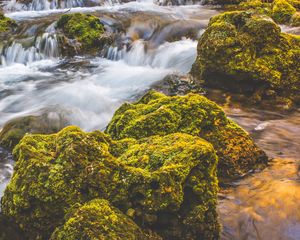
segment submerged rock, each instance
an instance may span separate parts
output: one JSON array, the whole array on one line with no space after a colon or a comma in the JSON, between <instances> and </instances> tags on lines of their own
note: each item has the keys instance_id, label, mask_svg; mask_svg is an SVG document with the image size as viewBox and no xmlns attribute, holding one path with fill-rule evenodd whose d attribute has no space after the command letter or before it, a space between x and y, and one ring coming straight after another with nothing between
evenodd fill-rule
<instances>
[{"instance_id":1,"label":"submerged rock","mask_svg":"<svg viewBox=\"0 0 300 240\"><path fill-rule=\"evenodd\" d=\"M188 75L183 75L185 76L174 74L170 74L160 81L152 85L152 89L156 90L170 96L179 95L184 95L188 93L194 92L195 93L203 93L204 91L199 85L199 84L193 82L191 77Z\"/></svg>"},{"instance_id":2,"label":"submerged rock","mask_svg":"<svg viewBox=\"0 0 300 240\"><path fill-rule=\"evenodd\" d=\"M82 53L97 54L101 51L106 44L110 44L112 41L112 36L105 32L105 28L98 17L89 14L79 13L72 14L65 14L61 16L57 23L56 27L59 31L59 39L62 50L62 52L68 55L74 55L78 53Z\"/></svg>"},{"instance_id":3,"label":"submerged rock","mask_svg":"<svg viewBox=\"0 0 300 240\"><path fill-rule=\"evenodd\" d=\"M39 116L27 116L14 119L5 124L3 128L0 133L0 146L12 150L19 142L25 134L32 133L39 133L43 134L56 133L68 124L59 114L49 113L45 113Z\"/></svg>"},{"instance_id":4,"label":"submerged rock","mask_svg":"<svg viewBox=\"0 0 300 240\"><path fill-rule=\"evenodd\" d=\"M300 83L300 37L282 33L279 27L271 20L265 17L249 12L234 11L221 14L212 18L207 29L200 39L198 45L198 56L192 70L193 76L199 80L203 80L206 86L219 88L252 95L254 101L269 100L274 104L274 102L281 102L285 103L285 107L291 107L292 101L296 102L299 101Z\"/></svg>"},{"instance_id":5,"label":"submerged rock","mask_svg":"<svg viewBox=\"0 0 300 240\"><path fill-rule=\"evenodd\" d=\"M218 171L218 176L221 182L225 182L244 175L250 170L264 166L267 162L267 157L264 152L255 145L248 133L228 118L219 106L200 95L196 94L191 94L184 96L180 96L168 97L157 92L151 91L140 100L133 104L124 103L116 112L106 131L109 134L115 139L120 139L130 137L140 139L154 135L164 135L176 132L180 132L189 134L203 138L213 145L219 158Z\"/></svg>"},{"instance_id":6,"label":"submerged rock","mask_svg":"<svg viewBox=\"0 0 300 240\"><path fill-rule=\"evenodd\" d=\"M74 239L93 239L93 233L82 227L89 226L107 239L111 236L118 238L126 226L125 239L148 239L141 237L148 235L148 229L155 233L149 235L159 238L157 233L164 239L200 239L218 239L219 229L216 210L218 185L216 174L217 158L212 145L206 141L198 137L182 133L176 133L163 136L154 136L137 140L127 138L117 141L112 139L107 135L98 131L88 133L82 132L78 127L67 127L58 133L50 135L26 135L14 150L14 156L16 160L15 171L1 201L3 214L15 220L25 233L27 239L48 239L52 233L52 239L66 239L65 236L70 236ZM108 213L113 218L101 219L102 215ZM87 203L74 212L72 211L76 206ZM87 202L97 198L105 199L109 202L98 200ZM120 211L129 215L126 218ZM124 222L125 226L119 224Z\"/></svg>"}]
</instances>

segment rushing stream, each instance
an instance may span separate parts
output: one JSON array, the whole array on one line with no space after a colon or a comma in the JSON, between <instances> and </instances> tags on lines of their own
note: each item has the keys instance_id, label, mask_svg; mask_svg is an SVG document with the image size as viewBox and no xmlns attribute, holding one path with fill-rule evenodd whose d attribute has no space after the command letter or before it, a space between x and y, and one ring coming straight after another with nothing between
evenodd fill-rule
<instances>
[{"instance_id":1,"label":"rushing stream","mask_svg":"<svg viewBox=\"0 0 300 240\"><path fill-rule=\"evenodd\" d=\"M210 17L221 11L198 5L172 6L159 6L160 0L155 4L149 1L121 3L115 0L101 1L67 0L63 1L34 0L28 5L18 3L14 0L5 2L6 15L16 20L19 24L17 33L6 42L0 45L1 58L0 75L0 129L7 121L21 116L46 114L49 119L62 119L70 124L78 125L85 130L104 129L116 109L125 101L131 101L142 95L145 91L172 74L183 75L187 74L196 58L197 39L204 31ZM289 115L248 108L232 103L226 103L224 107L229 116L250 132L258 144L274 159L268 168L261 172L252 174L220 192L219 197L219 208L220 220L223 225L222 239L300 239L300 208L298 204L300 197L299 157L300 153L300 111ZM78 56L71 58L64 58L59 51L54 25L58 16L65 12L88 12L100 16L107 30L118 34L118 41L95 57ZM12 157L9 153L0 148L0 197L12 173ZM220 97L211 96L215 100L220 101ZM292 30L281 27L287 31Z\"/></svg>"}]
</instances>

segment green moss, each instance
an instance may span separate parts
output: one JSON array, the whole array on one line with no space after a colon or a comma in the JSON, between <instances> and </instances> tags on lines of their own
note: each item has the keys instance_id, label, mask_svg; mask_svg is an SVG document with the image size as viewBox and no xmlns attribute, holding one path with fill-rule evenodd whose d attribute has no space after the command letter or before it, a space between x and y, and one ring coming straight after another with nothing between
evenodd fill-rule
<instances>
[{"instance_id":1,"label":"green moss","mask_svg":"<svg viewBox=\"0 0 300 240\"><path fill-rule=\"evenodd\" d=\"M287 0L288 2L289 3L295 8L298 10L300 10L300 0Z\"/></svg>"},{"instance_id":2,"label":"green moss","mask_svg":"<svg viewBox=\"0 0 300 240\"><path fill-rule=\"evenodd\" d=\"M244 1L242 0L207 0L203 2L204 4L217 5L235 5L240 3Z\"/></svg>"},{"instance_id":3,"label":"green moss","mask_svg":"<svg viewBox=\"0 0 300 240\"><path fill-rule=\"evenodd\" d=\"M289 22L296 11L296 9L299 9L300 4L299 6L300 1L297 0L295 1L278 0L269 2L258 0L253 1L249 0L249 1L242 2L236 7L232 10L245 10L250 11L257 14L262 14L271 17L276 23L281 24L289 24Z\"/></svg>"},{"instance_id":4,"label":"green moss","mask_svg":"<svg viewBox=\"0 0 300 240\"><path fill-rule=\"evenodd\" d=\"M296 9L288 2L284 0L275 0L273 4L272 11L272 17L276 22L281 23L288 23L293 15L294 14L296 13Z\"/></svg>"},{"instance_id":5,"label":"green moss","mask_svg":"<svg viewBox=\"0 0 300 240\"><path fill-rule=\"evenodd\" d=\"M267 159L266 155L255 145L249 135L235 123L226 118L225 114L219 106L200 95L194 94L183 96L167 97L164 95L151 91L135 104L123 104L116 112L106 131L115 139L119 139L131 137L139 139L153 135L163 135L175 132L179 132L186 133L203 138L212 143L219 157L219 165L218 172L219 178L223 181L240 176L248 172L249 170L266 163ZM165 114L169 114L167 118L160 117Z\"/></svg>"},{"instance_id":6,"label":"green moss","mask_svg":"<svg viewBox=\"0 0 300 240\"><path fill-rule=\"evenodd\" d=\"M242 2L234 9L231 10L244 10L254 12L258 14L263 14L268 16L272 16L271 12L272 8L272 3L266 2L261 0L257 0L253 1L251 0L246 1Z\"/></svg>"},{"instance_id":7,"label":"green moss","mask_svg":"<svg viewBox=\"0 0 300 240\"><path fill-rule=\"evenodd\" d=\"M87 185L92 184L99 192L95 195L101 194L102 189L102 196L107 196L106 188L110 186L109 179L96 184L99 179L99 169L103 164L100 160L110 161L113 157L109 154L104 134L99 133L85 134L75 127L69 127L57 134L51 135L26 135L20 143L14 150L14 156L17 161L14 174L2 200L2 208L4 213L8 216L14 217L26 232L30 239L46 238L63 219L64 213L69 207L76 203L80 203L90 199L93 195L93 186L87 189ZM102 172L104 178L113 170L108 170L108 167L103 167ZM93 165L95 159L99 159L99 164ZM104 140L98 143L98 139ZM92 172L94 168L96 172Z\"/></svg>"},{"instance_id":8,"label":"green moss","mask_svg":"<svg viewBox=\"0 0 300 240\"><path fill-rule=\"evenodd\" d=\"M109 240L113 239L118 240L128 239L129 240L143 240L150 239L132 220L116 208L110 205L108 201L101 199L95 199L86 203L72 213L67 215L67 219L63 226L55 230L50 239L53 240L89 240L96 239Z\"/></svg>"},{"instance_id":9,"label":"green moss","mask_svg":"<svg viewBox=\"0 0 300 240\"><path fill-rule=\"evenodd\" d=\"M43 114L40 116L29 116L17 118L12 120L5 124L3 128L0 133L0 145L10 150L11 150L15 147L25 134L30 133L53 133L57 132L63 128L67 123L61 119L57 120L50 119L47 114Z\"/></svg>"},{"instance_id":10,"label":"green moss","mask_svg":"<svg viewBox=\"0 0 300 240\"><path fill-rule=\"evenodd\" d=\"M60 37L60 41L64 41L61 44L72 45L74 49L76 47L74 43L70 43L68 39L75 39L78 46L77 49L79 51L91 52L102 49L103 47L109 40L108 36L105 34L105 30L103 25L100 21L100 19L92 15L88 14L78 13L72 14L65 14L61 16L57 23L57 27L64 35ZM67 39L62 38L66 37Z\"/></svg>"},{"instance_id":11,"label":"green moss","mask_svg":"<svg viewBox=\"0 0 300 240\"><path fill-rule=\"evenodd\" d=\"M10 30L16 26L16 22L13 20L4 16L5 15L0 12L0 33L6 32Z\"/></svg>"},{"instance_id":12,"label":"green moss","mask_svg":"<svg viewBox=\"0 0 300 240\"><path fill-rule=\"evenodd\" d=\"M253 9L262 8L264 5L262 1L261 0L257 0L251 1L252 0L248 1L247 1L240 3L240 7L247 9Z\"/></svg>"},{"instance_id":13,"label":"green moss","mask_svg":"<svg viewBox=\"0 0 300 240\"><path fill-rule=\"evenodd\" d=\"M292 16L292 17L290 21L290 24L295 27L296 27L300 26L300 13L298 12L296 13Z\"/></svg>"},{"instance_id":14,"label":"green moss","mask_svg":"<svg viewBox=\"0 0 300 240\"><path fill-rule=\"evenodd\" d=\"M275 96L292 98L298 94L300 89L299 78L300 70L300 45L299 38L291 35L281 33L279 27L273 22L265 17L249 12L234 11L221 14L212 18L207 29L200 39L198 45L198 56L192 70L193 76L200 80L204 80L205 84L212 87L223 88L231 91L252 94L259 92L263 99L267 90L271 90L276 92Z\"/></svg>"},{"instance_id":15,"label":"green moss","mask_svg":"<svg viewBox=\"0 0 300 240\"><path fill-rule=\"evenodd\" d=\"M217 160L213 147L208 142L195 136L181 133L176 133L164 136L155 136L138 140L132 139L113 140L107 135L98 131L86 134L76 127L67 127L58 133L50 135L26 135L14 149L14 156L16 160L15 171L2 199L2 213L15 220L24 231L27 238L32 239L48 239L56 227L60 228L53 234L53 239L64 239L65 234L74 234L71 239L85 239L88 233L88 239L93 239L92 230L87 229L83 231L79 224L93 225L98 223L101 212L94 219L92 215L84 221L78 222L80 218L66 216L72 209L93 199L100 198L108 200L110 204L125 213L146 232L150 229L159 234L168 239L181 238L188 235L191 240L203 235L205 239L216 239L219 232L216 210L217 201L216 197L218 185L216 175L216 168ZM106 219L102 226L96 229L101 232L107 228L104 236L118 236L123 226L115 228L110 225L110 219ZM87 215L90 210L94 212L94 204L89 204L85 207ZM135 232L140 230L128 220L129 224ZM117 221L122 221L126 216L117 216ZM91 223L92 218L95 222Z\"/></svg>"}]
</instances>

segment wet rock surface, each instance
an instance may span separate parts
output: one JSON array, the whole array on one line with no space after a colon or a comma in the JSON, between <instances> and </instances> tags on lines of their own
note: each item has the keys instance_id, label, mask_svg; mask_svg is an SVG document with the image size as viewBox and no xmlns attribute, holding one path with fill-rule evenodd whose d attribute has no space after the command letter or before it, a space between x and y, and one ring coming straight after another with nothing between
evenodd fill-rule
<instances>
[{"instance_id":1,"label":"wet rock surface","mask_svg":"<svg viewBox=\"0 0 300 240\"><path fill-rule=\"evenodd\" d=\"M46 113L36 116L31 116L21 117L10 121L6 124L4 126L0 133L0 146L4 147L7 149L11 150L17 145L24 135L29 134L37 133L44 134L56 133L64 127L68 125L68 121L61 115L57 113L53 112Z\"/></svg>"}]
</instances>

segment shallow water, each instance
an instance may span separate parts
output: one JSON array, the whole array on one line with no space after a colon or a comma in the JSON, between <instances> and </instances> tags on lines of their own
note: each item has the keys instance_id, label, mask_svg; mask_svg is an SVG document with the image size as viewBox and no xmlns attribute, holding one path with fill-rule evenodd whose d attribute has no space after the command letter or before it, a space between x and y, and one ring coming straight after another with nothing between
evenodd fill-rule
<instances>
[{"instance_id":1,"label":"shallow water","mask_svg":"<svg viewBox=\"0 0 300 240\"><path fill-rule=\"evenodd\" d=\"M104 2L99 6L88 7L78 2L74 5L79 7L64 10L57 7L44 7L43 11L30 7L25 9L15 5L11 0L8 6L6 15L16 20L20 25L14 41L7 41L2 48L0 72L0 128L8 121L17 117L29 115L39 115L46 112L52 116L61 116L70 124L78 125L85 130L104 129L116 109L125 101L133 101L154 85L170 74L184 75L188 73L196 57L197 38L203 33L210 17L217 14L219 10L195 5L162 7L149 1L133 2L118 4L112 1ZM242 104L220 101L223 97L220 92L219 97L209 96L222 105L229 116L250 132L258 145L264 149L273 160L268 168L261 172L253 173L220 192L218 209L223 226L222 239L300 239L300 209L297 204L300 198L299 168L300 154L300 111L290 114L284 114L246 107ZM73 58L64 58L59 52L56 45L54 24L58 17L66 11L73 12L90 12L100 17L108 30L119 34L118 42L94 57L77 56ZM10 153L0 149L0 197L11 175L13 162ZM297 31L285 27L281 27L285 31Z\"/></svg>"},{"instance_id":2,"label":"shallow water","mask_svg":"<svg viewBox=\"0 0 300 240\"><path fill-rule=\"evenodd\" d=\"M295 240L300 238L300 210L299 206L300 190L300 111L290 114L281 114L277 112L266 111L259 109L244 108L240 105L227 103L224 108L228 115L238 123L250 132L258 145L265 150L272 159L269 166L261 172L253 173L244 179L234 182L230 188L222 189L219 194L219 204L218 209L221 222L223 226L222 239L253 239Z\"/></svg>"}]
</instances>

